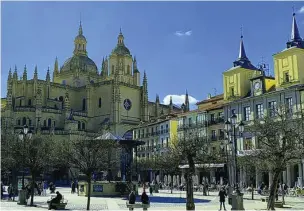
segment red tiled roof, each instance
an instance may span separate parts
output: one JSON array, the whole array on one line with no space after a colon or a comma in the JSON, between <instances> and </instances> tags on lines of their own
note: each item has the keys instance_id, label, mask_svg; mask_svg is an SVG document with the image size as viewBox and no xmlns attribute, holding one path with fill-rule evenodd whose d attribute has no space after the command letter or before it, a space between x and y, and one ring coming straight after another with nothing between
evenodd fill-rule
<instances>
[{"instance_id":1,"label":"red tiled roof","mask_svg":"<svg viewBox=\"0 0 304 211\"><path fill-rule=\"evenodd\" d=\"M200 104L216 101L224 99L223 98L223 94L218 95L214 96L209 99L208 99L201 101L197 102L196 105L200 105Z\"/></svg>"}]
</instances>

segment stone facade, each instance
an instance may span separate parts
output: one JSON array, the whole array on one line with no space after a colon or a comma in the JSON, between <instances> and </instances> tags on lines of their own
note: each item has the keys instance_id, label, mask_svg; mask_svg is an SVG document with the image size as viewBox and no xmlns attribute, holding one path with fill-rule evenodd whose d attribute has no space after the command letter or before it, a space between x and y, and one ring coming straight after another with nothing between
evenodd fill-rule
<instances>
[{"instance_id":1,"label":"stone facade","mask_svg":"<svg viewBox=\"0 0 304 211\"><path fill-rule=\"evenodd\" d=\"M26 124L30 126L33 131L40 131L45 134L53 134L63 138L71 138L78 135L87 136L94 136L101 131L102 127L108 127L113 134L122 136L128 131L141 122L145 122L152 118L174 111L180 111L178 107L160 104L159 98L154 102L148 102L148 82L146 72L144 75L142 83L140 83L140 73L137 64L136 58L132 56L130 52L124 43L124 37L121 31L119 34L117 44L109 56L103 59L102 64L101 71L99 71L95 63L88 57L88 53L86 49L87 41L83 34L82 24L80 23L78 34L74 41L74 46L73 56L65 61L63 65L59 68L58 59L56 58L53 71L53 80L51 81L50 68L47 71L45 80L38 79L38 69L36 66L33 79L27 79L27 67L25 66L20 81L18 78L17 68L15 66L14 74L10 69L7 84L7 97L2 100L1 114L2 128L9 133L15 133L15 129L19 129Z\"/></svg>"}]
</instances>

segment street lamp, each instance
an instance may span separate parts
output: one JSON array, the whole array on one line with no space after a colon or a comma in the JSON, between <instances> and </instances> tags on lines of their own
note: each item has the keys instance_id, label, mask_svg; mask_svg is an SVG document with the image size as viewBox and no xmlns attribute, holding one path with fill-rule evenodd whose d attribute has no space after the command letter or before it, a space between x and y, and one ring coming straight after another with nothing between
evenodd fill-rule
<instances>
[{"instance_id":1,"label":"street lamp","mask_svg":"<svg viewBox=\"0 0 304 211\"><path fill-rule=\"evenodd\" d=\"M22 189L25 189L24 180L24 175L25 177L24 173L25 169L24 164L24 153L26 141L26 139L30 140L32 137L32 132L27 125L24 125L23 130L21 130L21 131L18 136L19 136L19 140L22 141L23 145L22 154L23 159L22 162L22 170L23 168L22 175Z\"/></svg>"},{"instance_id":2,"label":"street lamp","mask_svg":"<svg viewBox=\"0 0 304 211\"><path fill-rule=\"evenodd\" d=\"M232 144L231 149L234 149L234 153L232 153L234 157L235 167L234 172L235 170L235 189L236 193L240 193L238 185L238 181L239 183L237 168L238 168L237 163L237 138L238 136L241 137L244 131L244 123L241 121L237 126L237 118L236 114L233 114L230 118L230 123L228 119L225 123L225 127L228 138L229 141L229 135L231 135L232 141L230 142L231 146ZM239 135L236 134L236 130L238 127Z\"/></svg>"}]
</instances>

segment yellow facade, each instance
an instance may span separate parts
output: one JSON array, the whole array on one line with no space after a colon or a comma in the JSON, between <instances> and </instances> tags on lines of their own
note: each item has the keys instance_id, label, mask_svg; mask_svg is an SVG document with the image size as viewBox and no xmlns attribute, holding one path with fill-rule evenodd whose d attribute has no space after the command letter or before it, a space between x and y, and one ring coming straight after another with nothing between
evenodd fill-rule
<instances>
[{"instance_id":1,"label":"yellow facade","mask_svg":"<svg viewBox=\"0 0 304 211\"><path fill-rule=\"evenodd\" d=\"M52 81L51 80L51 70L47 69L46 80L38 79L38 69L36 66L33 79L27 79L27 67L24 67L23 74L20 80L18 77L18 71L16 66L14 73L10 70L7 85L7 98L2 100L1 114L2 118L2 127L13 130L19 128L26 124L32 128L43 133L52 133L56 135L76 133L86 135L100 133L104 127L108 127L112 133L122 136L133 127L152 118L156 118L162 114L166 114L180 109L176 107L162 104L158 101L153 103L148 101L148 85L146 73L144 75L142 85L140 82L140 73L137 66L136 58L132 56L125 44L122 32L119 33L116 46L108 57L105 57L102 62L101 73L98 69L95 63L88 57L88 53L86 49L87 41L83 34L82 25L80 24L78 34L75 38L73 55L63 63L59 69L59 63L57 57L54 65Z\"/></svg>"},{"instance_id":2,"label":"yellow facade","mask_svg":"<svg viewBox=\"0 0 304 211\"><path fill-rule=\"evenodd\" d=\"M303 84L304 82L304 49L294 47L285 50L273 56L274 60L274 69L275 73L276 87L287 87L291 85L299 84Z\"/></svg>"}]
</instances>

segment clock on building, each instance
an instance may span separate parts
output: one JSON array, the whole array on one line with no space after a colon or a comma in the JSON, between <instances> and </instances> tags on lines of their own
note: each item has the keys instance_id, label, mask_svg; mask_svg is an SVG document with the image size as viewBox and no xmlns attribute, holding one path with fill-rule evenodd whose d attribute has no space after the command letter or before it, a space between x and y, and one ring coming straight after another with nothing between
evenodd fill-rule
<instances>
[{"instance_id":1,"label":"clock on building","mask_svg":"<svg viewBox=\"0 0 304 211\"><path fill-rule=\"evenodd\" d=\"M132 103L130 99L125 99L123 103L124 108L128 111L131 109L132 105Z\"/></svg>"},{"instance_id":2,"label":"clock on building","mask_svg":"<svg viewBox=\"0 0 304 211\"><path fill-rule=\"evenodd\" d=\"M255 82L254 84L254 88L255 90L259 90L261 87L261 83L259 82Z\"/></svg>"}]
</instances>

